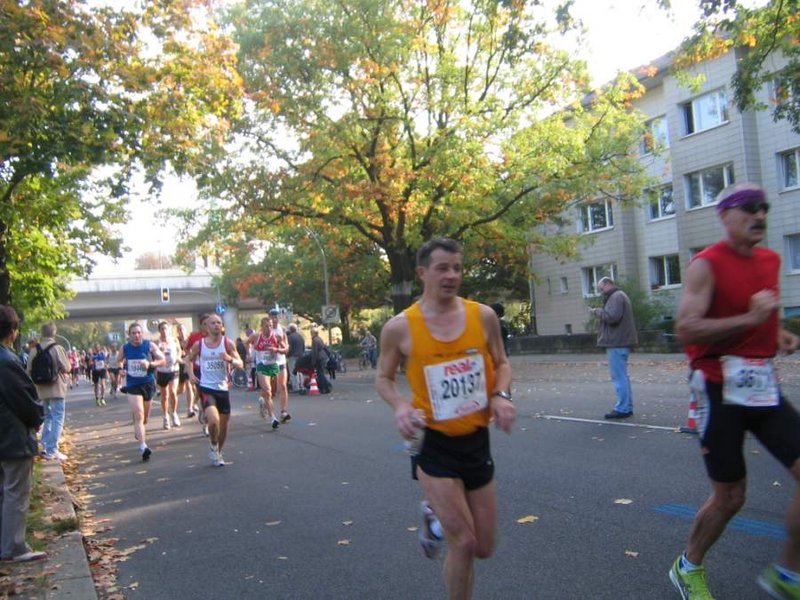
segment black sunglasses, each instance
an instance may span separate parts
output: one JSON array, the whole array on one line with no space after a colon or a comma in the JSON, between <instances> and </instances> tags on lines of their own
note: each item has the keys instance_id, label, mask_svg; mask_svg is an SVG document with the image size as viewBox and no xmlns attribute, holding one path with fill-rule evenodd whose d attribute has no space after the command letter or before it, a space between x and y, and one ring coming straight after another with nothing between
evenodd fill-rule
<instances>
[{"instance_id":1,"label":"black sunglasses","mask_svg":"<svg viewBox=\"0 0 800 600\"><path fill-rule=\"evenodd\" d=\"M770 206L768 202L762 202L751 202L742 204L735 207L751 215L755 214L762 210L765 214L768 213Z\"/></svg>"}]
</instances>

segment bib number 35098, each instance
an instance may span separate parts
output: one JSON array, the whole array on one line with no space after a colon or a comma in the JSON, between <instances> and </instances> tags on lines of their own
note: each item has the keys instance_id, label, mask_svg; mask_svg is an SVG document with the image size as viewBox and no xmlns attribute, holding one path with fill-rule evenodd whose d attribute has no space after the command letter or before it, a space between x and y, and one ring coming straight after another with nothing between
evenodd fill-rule
<instances>
[{"instance_id":1,"label":"bib number 35098","mask_svg":"<svg viewBox=\"0 0 800 600\"><path fill-rule=\"evenodd\" d=\"M433 412L434 420L439 421L451 419L475 412L484 408L489 404L486 390L485 367L483 355L478 354L473 356L466 357L425 367L425 377Z\"/></svg>"},{"instance_id":2,"label":"bib number 35098","mask_svg":"<svg viewBox=\"0 0 800 600\"><path fill-rule=\"evenodd\" d=\"M777 405L779 401L779 393L773 361L769 359L746 358L737 356L725 356L721 358L724 379L723 390L723 399L725 403L751 407L764 407Z\"/></svg>"}]
</instances>

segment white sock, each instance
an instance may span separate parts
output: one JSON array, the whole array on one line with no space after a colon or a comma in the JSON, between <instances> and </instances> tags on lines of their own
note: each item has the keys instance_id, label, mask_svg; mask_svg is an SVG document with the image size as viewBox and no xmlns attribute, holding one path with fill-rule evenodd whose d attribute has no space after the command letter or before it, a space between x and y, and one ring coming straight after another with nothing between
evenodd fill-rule
<instances>
[{"instance_id":1,"label":"white sock","mask_svg":"<svg viewBox=\"0 0 800 600\"><path fill-rule=\"evenodd\" d=\"M680 566L682 570L687 571L698 569L701 565L695 564L688 560L684 552L681 556Z\"/></svg>"}]
</instances>

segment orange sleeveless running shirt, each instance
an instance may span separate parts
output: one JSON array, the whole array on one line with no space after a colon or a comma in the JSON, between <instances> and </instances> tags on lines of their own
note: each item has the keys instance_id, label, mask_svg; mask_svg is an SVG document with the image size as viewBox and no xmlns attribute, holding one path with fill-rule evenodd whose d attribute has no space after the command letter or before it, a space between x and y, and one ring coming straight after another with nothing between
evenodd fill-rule
<instances>
[{"instance_id":1,"label":"orange sleeveless running shirt","mask_svg":"<svg viewBox=\"0 0 800 600\"><path fill-rule=\"evenodd\" d=\"M466 314L464 332L453 341L445 342L435 338L429 333L419 302L404 310L409 326L411 341L410 355L407 362L406 374L412 393L412 407L424 410L427 427L450 436L468 435L481 427L487 427L492 413L489 407L489 395L494 388L494 373L493 362L481 321L479 303L462 299ZM472 412L441 420L435 420L430 385L440 402L458 403L460 398L473 398L486 405ZM434 367L426 381L425 367L447 365L438 370ZM480 357L484 368L480 369Z\"/></svg>"}]
</instances>

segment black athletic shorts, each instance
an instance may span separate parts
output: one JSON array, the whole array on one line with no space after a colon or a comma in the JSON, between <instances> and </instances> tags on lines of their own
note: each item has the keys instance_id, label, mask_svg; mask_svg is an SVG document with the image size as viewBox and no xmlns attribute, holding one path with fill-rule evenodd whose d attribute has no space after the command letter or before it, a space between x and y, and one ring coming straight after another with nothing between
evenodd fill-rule
<instances>
[{"instance_id":1,"label":"black athletic shorts","mask_svg":"<svg viewBox=\"0 0 800 600\"><path fill-rule=\"evenodd\" d=\"M722 384L706 382L707 403L699 402L700 420L700 441L708 475L712 480L725 483L733 483L746 477L746 468L743 448L745 432L750 431L766 449L786 467L790 469L800 456L800 414L781 394L778 406L771 407L746 407L722 403Z\"/></svg>"},{"instance_id":2,"label":"black athletic shorts","mask_svg":"<svg viewBox=\"0 0 800 600\"><path fill-rule=\"evenodd\" d=\"M203 411L210 406L215 406L220 414L230 414L231 410L230 396L230 392L225 390L214 390L198 386L198 390Z\"/></svg>"},{"instance_id":3,"label":"black athletic shorts","mask_svg":"<svg viewBox=\"0 0 800 600\"><path fill-rule=\"evenodd\" d=\"M189 380L189 376L187 372L186 373L186 368L184 363L180 363L179 366L179 370L178 375L179 379L179 383L181 383L185 382Z\"/></svg>"},{"instance_id":4,"label":"black athletic shorts","mask_svg":"<svg viewBox=\"0 0 800 600\"><path fill-rule=\"evenodd\" d=\"M492 481L494 473L494 466L490 451L489 435L488 428L483 427L470 434L459 436L448 436L438 431L426 428L422 446L418 455L412 456L412 478L417 479L416 472L417 466L430 477L452 478L461 479L467 490L479 489Z\"/></svg>"},{"instance_id":5,"label":"black athletic shorts","mask_svg":"<svg viewBox=\"0 0 800 600\"><path fill-rule=\"evenodd\" d=\"M120 391L125 394L142 396L144 401L151 401L156 392L154 382L147 382L141 384L129 386L124 386L120 388Z\"/></svg>"},{"instance_id":6,"label":"black athletic shorts","mask_svg":"<svg viewBox=\"0 0 800 600\"><path fill-rule=\"evenodd\" d=\"M92 379L93 383L98 383L102 379L107 379L107 373L106 369L99 369L97 370L92 370Z\"/></svg>"},{"instance_id":7,"label":"black athletic shorts","mask_svg":"<svg viewBox=\"0 0 800 600\"><path fill-rule=\"evenodd\" d=\"M176 376L176 372L172 371L166 372L156 371L155 375L156 377L156 382L159 387L164 387L168 386L170 382L174 380Z\"/></svg>"}]
</instances>

